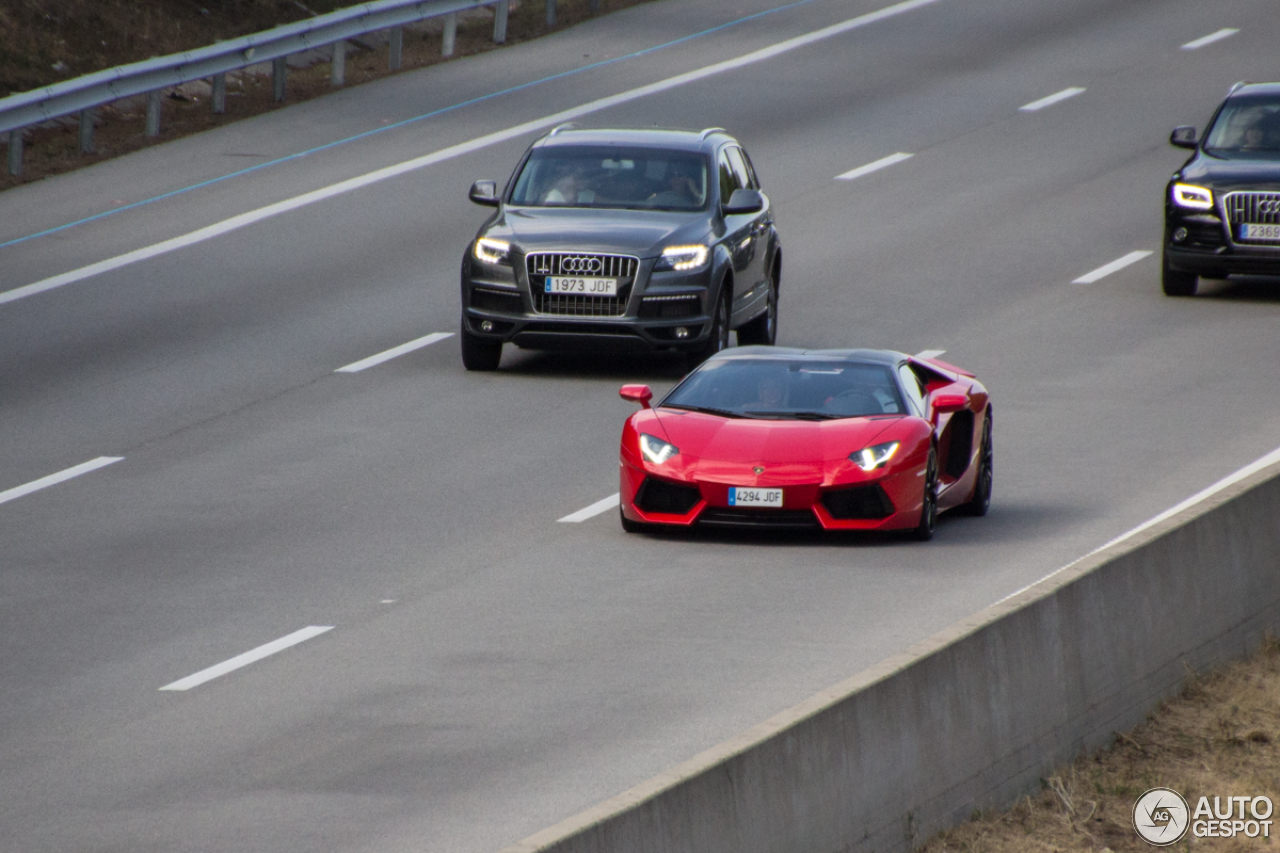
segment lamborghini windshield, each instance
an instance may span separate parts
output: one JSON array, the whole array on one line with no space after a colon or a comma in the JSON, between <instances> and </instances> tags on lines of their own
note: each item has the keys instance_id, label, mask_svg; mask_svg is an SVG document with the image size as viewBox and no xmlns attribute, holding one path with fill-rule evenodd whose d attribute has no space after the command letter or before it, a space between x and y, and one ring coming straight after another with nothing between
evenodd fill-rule
<instances>
[{"instance_id":1,"label":"lamborghini windshield","mask_svg":"<svg viewBox=\"0 0 1280 853\"><path fill-rule=\"evenodd\" d=\"M523 206L649 209L680 211L693 211L706 209L708 197L708 168L705 159L699 153L639 147L607 146L558 146L536 148L522 168L512 193L510 204Z\"/></svg>"},{"instance_id":2,"label":"lamborghini windshield","mask_svg":"<svg viewBox=\"0 0 1280 853\"><path fill-rule=\"evenodd\" d=\"M903 414L906 409L890 368L886 365L840 361L790 360L767 358L733 358L709 362L689 376L662 401L661 407L708 412L733 417L803 420L816 420Z\"/></svg>"}]
</instances>

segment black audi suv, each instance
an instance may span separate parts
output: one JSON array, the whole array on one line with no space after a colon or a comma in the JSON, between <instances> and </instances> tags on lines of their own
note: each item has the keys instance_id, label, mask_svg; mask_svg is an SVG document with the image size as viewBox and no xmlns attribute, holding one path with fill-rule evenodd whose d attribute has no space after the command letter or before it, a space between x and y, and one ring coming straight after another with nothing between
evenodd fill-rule
<instances>
[{"instance_id":1,"label":"black audi suv","mask_svg":"<svg viewBox=\"0 0 1280 853\"><path fill-rule=\"evenodd\" d=\"M1195 152L1170 181L1165 196L1166 217L1162 274L1163 293L1172 296L1190 296L1196 293L1199 277L1222 278L1232 274L1280 275L1280 83L1235 84L1215 113L1202 139L1190 125L1176 128L1169 139L1172 144Z\"/></svg>"},{"instance_id":2,"label":"black audi suv","mask_svg":"<svg viewBox=\"0 0 1280 853\"><path fill-rule=\"evenodd\" d=\"M577 349L621 351L681 350L695 363L728 346L731 329L741 344L771 344L775 341L782 256L771 205L742 146L722 128L697 131L647 130L592 130L561 126L531 144L501 194L494 181L476 181L469 194L472 202L497 208L468 247L461 266L461 350L467 370L496 370L504 342L532 349Z\"/></svg>"}]
</instances>

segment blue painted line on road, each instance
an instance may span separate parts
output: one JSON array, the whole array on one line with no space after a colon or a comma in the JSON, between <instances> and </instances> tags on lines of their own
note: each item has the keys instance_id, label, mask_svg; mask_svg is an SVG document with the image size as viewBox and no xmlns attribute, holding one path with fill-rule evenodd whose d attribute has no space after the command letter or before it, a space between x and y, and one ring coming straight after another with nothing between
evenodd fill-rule
<instances>
[{"instance_id":1,"label":"blue painted line on road","mask_svg":"<svg viewBox=\"0 0 1280 853\"><path fill-rule=\"evenodd\" d=\"M341 146L484 102L588 71L640 57L725 30L757 19L812 3L817 0L797 0L792 3L746 16L690 35L633 53L556 74L446 107L283 157L116 208L46 230L0 243L2 249L54 234L167 199Z\"/></svg>"}]
</instances>

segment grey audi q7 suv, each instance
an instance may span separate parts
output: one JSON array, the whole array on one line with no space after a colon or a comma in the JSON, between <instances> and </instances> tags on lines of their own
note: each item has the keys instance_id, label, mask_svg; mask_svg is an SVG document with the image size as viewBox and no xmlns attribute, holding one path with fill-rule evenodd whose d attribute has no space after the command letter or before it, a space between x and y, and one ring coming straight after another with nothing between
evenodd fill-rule
<instances>
[{"instance_id":1,"label":"grey audi q7 suv","mask_svg":"<svg viewBox=\"0 0 1280 853\"><path fill-rule=\"evenodd\" d=\"M561 126L530 145L501 194L493 181L477 181L469 192L472 202L496 208L465 252L461 268L461 350L468 370L496 370L504 342L532 349L582 349L600 351L681 350L694 364L728 346L731 329L741 344L772 344L775 340L782 255L769 198L762 193L752 163L741 145L724 130L591 130Z\"/></svg>"}]
</instances>

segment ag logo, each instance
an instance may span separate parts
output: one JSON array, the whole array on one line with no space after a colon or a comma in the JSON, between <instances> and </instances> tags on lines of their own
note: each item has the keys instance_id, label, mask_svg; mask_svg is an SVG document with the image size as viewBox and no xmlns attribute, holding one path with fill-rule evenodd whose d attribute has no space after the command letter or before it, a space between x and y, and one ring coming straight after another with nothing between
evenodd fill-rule
<instances>
[{"instance_id":1,"label":"ag logo","mask_svg":"<svg viewBox=\"0 0 1280 853\"><path fill-rule=\"evenodd\" d=\"M1155 846L1166 846L1174 844L1185 836L1189 827L1189 810L1185 799L1177 792L1169 788L1157 787L1147 791L1138 798L1133 809L1133 826L1142 839Z\"/></svg>"}]
</instances>

